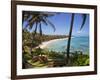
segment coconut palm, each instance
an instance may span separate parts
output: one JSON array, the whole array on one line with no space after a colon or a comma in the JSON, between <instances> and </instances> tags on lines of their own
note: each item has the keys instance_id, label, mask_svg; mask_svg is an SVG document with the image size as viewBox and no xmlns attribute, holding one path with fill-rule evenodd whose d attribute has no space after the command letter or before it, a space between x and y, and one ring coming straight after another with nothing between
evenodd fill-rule
<instances>
[{"instance_id":1,"label":"coconut palm","mask_svg":"<svg viewBox=\"0 0 100 80\"><path fill-rule=\"evenodd\" d=\"M32 39L32 42L33 43L33 40L37 32L37 29L39 29L40 36L42 36L42 26L40 25L45 24L47 27L48 24L52 27L54 31L56 30L55 26L48 20L48 17L54 16L54 13L40 12L24 11L23 10L22 19L22 25L26 20L27 24L23 27L26 27L24 29L30 28L29 29L31 30L34 26L35 28L33 32L34 32ZM31 49L30 48L30 53L32 53L33 44L30 45L32 46L30 47ZM27 63L23 63L23 67L26 67L24 66L28 64ZM23 58L23 62L27 61L25 60L27 59Z\"/></svg>"},{"instance_id":2,"label":"coconut palm","mask_svg":"<svg viewBox=\"0 0 100 80\"><path fill-rule=\"evenodd\" d=\"M66 59L66 63L64 64L69 65L69 61L71 60L69 60L70 56L69 57L70 51L71 39L72 35L73 25L74 21L75 13L72 13L71 18L70 28L68 40L67 49ZM80 30L83 28L86 21L86 14L82 14L82 16L83 20L81 25Z\"/></svg>"},{"instance_id":3,"label":"coconut palm","mask_svg":"<svg viewBox=\"0 0 100 80\"><path fill-rule=\"evenodd\" d=\"M55 24L53 24L47 19L50 17L54 16L55 13L41 12L37 12L27 11L23 11L23 22L26 21L27 21L27 24L23 27L25 27L25 30L28 26L31 31L34 26L35 28L33 32L34 32L32 39L35 39L34 38L37 32L37 29L39 29L39 33L41 37L43 33L42 30L42 24L46 25L46 26L50 25L53 29L55 32L56 29L54 25ZM32 49L33 44L31 47ZM32 40L32 41L33 41L34 40Z\"/></svg>"},{"instance_id":4,"label":"coconut palm","mask_svg":"<svg viewBox=\"0 0 100 80\"><path fill-rule=\"evenodd\" d=\"M37 32L37 28L38 26L40 28L39 33L40 31L40 35L42 35L42 31L41 24L49 25L48 24L54 29L54 32L56 30L54 25L48 20L48 17L50 17L54 16L54 13L42 12L34 12L28 11L24 11L23 14L23 22L27 20L28 23L25 27L25 28L30 27L28 28L32 29L33 25L37 24L36 25L34 32L36 33Z\"/></svg>"}]
</instances>

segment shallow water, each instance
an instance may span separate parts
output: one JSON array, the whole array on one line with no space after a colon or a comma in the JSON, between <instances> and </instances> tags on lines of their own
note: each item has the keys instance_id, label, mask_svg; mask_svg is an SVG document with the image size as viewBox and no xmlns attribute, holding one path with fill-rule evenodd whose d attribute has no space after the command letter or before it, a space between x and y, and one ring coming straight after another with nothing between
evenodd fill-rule
<instances>
[{"instance_id":1,"label":"shallow water","mask_svg":"<svg viewBox=\"0 0 100 80\"><path fill-rule=\"evenodd\" d=\"M82 52L87 54L88 52L89 54L89 37L73 37L71 41L71 51L82 51ZM63 52L65 52L67 48L67 43L68 39L61 39L63 40L58 40L55 42L53 42L49 44L44 48L47 49L50 51Z\"/></svg>"}]
</instances>

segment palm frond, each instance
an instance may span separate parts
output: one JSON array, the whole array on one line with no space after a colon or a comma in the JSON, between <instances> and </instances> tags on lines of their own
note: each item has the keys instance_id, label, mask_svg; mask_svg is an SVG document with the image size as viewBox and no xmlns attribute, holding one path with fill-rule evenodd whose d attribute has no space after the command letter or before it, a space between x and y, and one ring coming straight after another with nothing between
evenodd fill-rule
<instances>
[{"instance_id":1,"label":"palm frond","mask_svg":"<svg viewBox=\"0 0 100 80\"><path fill-rule=\"evenodd\" d=\"M29 24L29 29L31 30L33 26L35 23L35 22Z\"/></svg>"},{"instance_id":2,"label":"palm frond","mask_svg":"<svg viewBox=\"0 0 100 80\"><path fill-rule=\"evenodd\" d=\"M29 23L27 20L28 23L26 24L24 29L28 27L29 27Z\"/></svg>"},{"instance_id":3,"label":"palm frond","mask_svg":"<svg viewBox=\"0 0 100 80\"><path fill-rule=\"evenodd\" d=\"M28 22L27 20L28 24L24 27L27 28L29 26L31 29L33 24L34 24L37 17L36 15L36 17L32 17L32 20L31 18Z\"/></svg>"},{"instance_id":4,"label":"palm frond","mask_svg":"<svg viewBox=\"0 0 100 80\"><path fill-rule=\"evenodd\" d=\"M42 12L41 14L46 17L51 17L55 15L57 13L51 12L53 13L46 12Z\"/></svg>"},{"instance_id":5,"label":"palm frond","mask_svg":"<svg viewBox=\"0 0 100 80\"><path fill-rule=\"evenodd\" d=\"M31 23L32 23L39 17L37 16L32 16L32 18L28 21Z\"/></svg>"},{"instance_id":6,"label":"palm frond","mask_svg":"<svg viewBox=\"0 0 100 80\"><path fill-rule=\"evenodd\" d=\"M45 19L42 18L41 20L43 23L44 24L47 26L48 24Z\"/></svg>"},{"instance_id":7,"label":"palm frond","mask_svg":"<svg viewBox=\"0 0 100 80\"><path fill-rule=\"evenodd\" d=\"M32 29L33 25L36 24L35 31L34 29L34 34L36 34L38 25L39 23L39 31L41 36L42 34L42 26L41 25L42 23L47 26L48 24L52 27L54 31L56 30L55 26L48 20L48 17L54 16L55 13L41 12L36 12L28 11L23 12L25 13L25 19L27 17L28 17L27 20L28 24L24 26L26 27L25 28L29 27L29 29ZM26 14L30 15L29 18Z\"/></svg>"},{"instance_id":8,"label":"palm frond","mask_svg":"<svg viewBox=\"0 0 100 80\"><path fill-rule=\"evenodd\" d=\"M82 14L82 18L83 18L82 24L80 28L80 31L82 29L86 21L87 14L86 16L86 14Z\"/></svg>"},{"instance_id":9,"label":"palm frond","mask_svg":"<svg viewBox=\"0 0 100 80\"><path fill-rule=\"evenodd\" d=\"M53 25L46 17L45 19L54 30L55 33L56 27L55 29L55 25Z\"/></svg>"},{"instance_id":10,"label":"palm frond","mask_svg":"<svg viewBox=\"0 0 100 80\"><path fill-rule=\"evenodd\" d=\"M27 21L30 16L29 14L25 14L24 17L24 22L26 19Z\"/></svg>"}]
</instances>

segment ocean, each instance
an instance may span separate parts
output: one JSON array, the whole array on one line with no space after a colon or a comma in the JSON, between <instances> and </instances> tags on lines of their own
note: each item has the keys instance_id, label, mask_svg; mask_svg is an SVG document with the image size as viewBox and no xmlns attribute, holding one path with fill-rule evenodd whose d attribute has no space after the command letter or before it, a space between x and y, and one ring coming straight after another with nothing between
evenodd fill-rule
<instances>
[{"instance_id":1,"label":"ocean","mask_svg":"<svg viewBox=\"0 0 100 80\"><path fill-rule=\"evenodd\" d=\"M84 37L86 36L82 37L72 37L71 40L71 46L70 51L73 51L71 52L76 51L81 51L85 54L88 54L89 52L89 37ZM47 45L45 48L46 49L50 51L63 52L65 52L67 48L67 45L68 39L61 39L63 40L58 40Z\"/></svg>"}]
</instances>

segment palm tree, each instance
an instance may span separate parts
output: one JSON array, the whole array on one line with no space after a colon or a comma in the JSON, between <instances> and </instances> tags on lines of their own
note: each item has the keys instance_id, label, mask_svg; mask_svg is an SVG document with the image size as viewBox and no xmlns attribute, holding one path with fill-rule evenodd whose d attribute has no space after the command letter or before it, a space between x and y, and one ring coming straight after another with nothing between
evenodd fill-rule
<instances>
[{"instance_id":1,"label":"palm tree","mask_svg":"<svg viewBox=\"0 0 100 80\"><path fill-rule=\"evenodd\" d=\"M49 25L54 29L55 32L56 29L54 25L48 20L48 17L50 17L54 16L55 13L41 12L35 12L27 11L23 11L23 23L26 19L28 23L25 27L25 28L29 27L31 29L34 27L32 26L36 24L36 26L34 32L36 35L37 29L38 26L40 30L39 31L41 36L42 34L42 28L41 27L42 23L46 25L50 24Z\"/></svg>"},{"instance_id":2,"label":"palm tree","mask_svg":"<svg viewBox=\"0 0 100 80\"><path fill-rule=\"evenodd\" d=\"M69 63L70 59L69 61L70 55L69 57L70 51L71 39L72 35L73 25L74 21L75 13L72 13L71 18L70 28L68 40L67 49L66 60L65 64L68 65L69 65L70 61ZM81 25L80 30L82 29L86 21L86 14L82 14L82 16L83 20Z\"/></svg>"},{"instance_id":3,"label":"palm tree","mask_svg":"<svg viewBox=\"0 0 100 80\"><path fill-rule=\"evenodd\" d=\"M34 32L32 39L32 42L33 43L33 40L37 32L38 27L39 29L40 36L42 36L42 25L41 27L42 23L46 25L50 24L49 25L54 29L55 32L56 29L54 25L48 20L48 17L50 17L54 16L54 13L40 12L24 11L23 10L22 19L22 26L25 20L27 23L28 24L24 26L25 28L23 29L27 29L28 26L30 30L34 27L36 27L35 28L33 32ZM24 69L26 64L27 66L27 62L25 58L23 56L23 67ZM30 51L31 55L32 53L33 44L32 43L31 45L30 49L31 47ZM34 25L35 25L36 26L34 26Z\"/></svg>"},{"instance_id":4,"label":"palm tree","mask_svg":"<svg viewBox=\"0 0 100 80\"><path fill-rule=\"evenodd\" d=\"M40 36L42 36L42 24L46 25L47 26L50 25L53 29L55 31L56 29L55 26L48 20L48 17L51 17L54 16L55 13L48 13L48 12L32 12L32 11L23 11L23 15L22 16L24 17L22 19L23 21L22 22L27 21L28 22L27 25L25 26L25 28L29 27L30 31L33 27L35 27L34 31L33 32L34 32L32 39L34 39L35 36L37 32L37 29L39 29L39 34L40 34ZM32 45L31 48L34 46ZM36 25L34 26L34 25ZM32 41L33 41L33 40ZM32 42L33 43L33 42ZM32 50L31 51L32 51Z\"/></svg>"}]
</instances>

